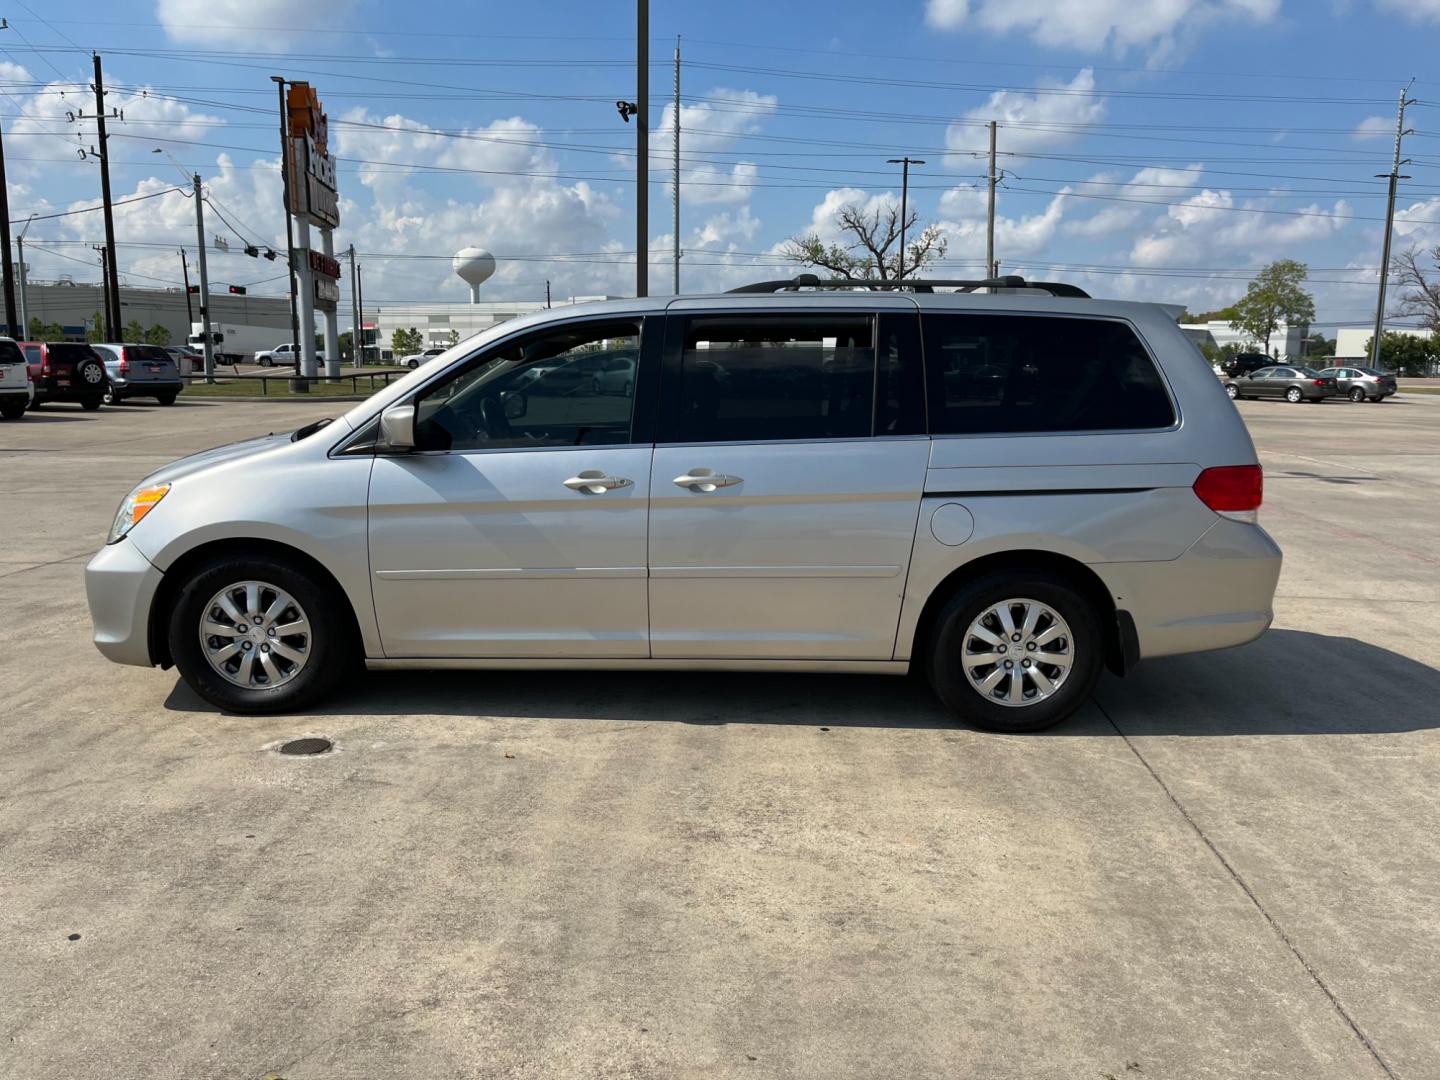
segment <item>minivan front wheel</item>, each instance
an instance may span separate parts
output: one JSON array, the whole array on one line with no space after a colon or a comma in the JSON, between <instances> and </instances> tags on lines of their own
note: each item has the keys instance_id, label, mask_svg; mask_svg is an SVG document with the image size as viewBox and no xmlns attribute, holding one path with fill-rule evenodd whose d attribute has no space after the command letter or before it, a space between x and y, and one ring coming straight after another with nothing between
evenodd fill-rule
<instances>
[{"instance_id":1,"label":"minivan front wheel","mask_svg":"<svg viewBox=\"0 0 1440 1080\"><path fill-rule=\"evenodd\" d=\"M348 624L339 615L339 605L324 586L285 562L266 556L229 556L201 566L182 587L171 614L168 632L171 655L185 680L197 694L223 710L236 713L273 713L304 709L332 691L356 657Z\"/></svg>"},{"instance_id":2,"label":"minivan front wheel","mask_svg":"<svg viewBox=\"0 0 1440 1080\"><path fill-rule=\"evenodd\" d=\"M1102 666L1104 638L1094 604L1062 577L1041 571L991 574L964 587L946 604L935 624L929 657L931 682L942 701L960 716L982 728L1007 732L1035 731L1054 725L1071 715L1089 697Z\"/></svg>"}]
</instances>

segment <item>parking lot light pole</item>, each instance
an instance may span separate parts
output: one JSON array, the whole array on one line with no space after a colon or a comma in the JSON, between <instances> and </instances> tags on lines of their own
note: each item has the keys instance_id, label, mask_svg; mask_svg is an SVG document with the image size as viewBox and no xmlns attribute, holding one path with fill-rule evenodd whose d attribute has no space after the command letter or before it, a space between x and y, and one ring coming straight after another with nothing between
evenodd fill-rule
<instances>
[{"instance_id":1,"label":"parking lot light pole","mask_svg":"<svg viewBox=\"0 0 1440 1080\"><path fill-rule=\"evenodd\" d=\"M900 248L896 280L903 280L905 269L906 222L908 205L908 173L910 165L924 165L925 161L921 159L912 159L907 156L899 159L888 159L887 164L902 164L902 193L900 227ZM884 275L884 269L882 265L879 270L882 279Z\"/></svg>"}]
</instances>

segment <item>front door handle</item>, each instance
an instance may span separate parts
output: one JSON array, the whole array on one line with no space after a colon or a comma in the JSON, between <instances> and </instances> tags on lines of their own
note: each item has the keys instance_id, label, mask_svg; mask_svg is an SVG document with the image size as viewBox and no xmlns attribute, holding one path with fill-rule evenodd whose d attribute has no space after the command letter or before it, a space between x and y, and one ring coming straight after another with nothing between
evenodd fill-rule
<instances>
[{"instance_id":1,"label":"front door handle","mask_svg":"<svg viewBox=\"0 0 1440 1080\"><path fill-rule=\"evenodd\" d=\"M698 492L712 492L720 488L732 486L742 483L744 478L715 472L710 469L699 468L691 470L685 474L674 478L673 483L678 486L685 487Z\"/></svg>"},{"instance_id":2,"label":"front door handle","mask_svg":"<svg viewBox=\"0 0 1440 1080\"><path fill-rule=\"evenodd\" d=\"M571 490L591 494L601 494L607 491L632 486L632 481L626 478L609 475L600 470L584 470L576 475L563 481L564 485Z\"/></svg>"}]
</instances>

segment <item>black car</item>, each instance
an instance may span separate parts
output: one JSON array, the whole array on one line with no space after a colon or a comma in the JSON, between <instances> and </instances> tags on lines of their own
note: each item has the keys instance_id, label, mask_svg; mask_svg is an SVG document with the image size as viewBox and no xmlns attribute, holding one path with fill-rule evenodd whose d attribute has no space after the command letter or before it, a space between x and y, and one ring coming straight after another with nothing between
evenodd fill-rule
<instances>
[{"instance_id":1,"label":"black car","mask_svg":"<svg viewBox=\"0 0 1440 1080\"><path fill-rule=\"evenodd\" d=\"M1338 394L1336 379L1305 367L1289 365L1277 365L1257 370L1250 374L1227 379L1225 388L1230 398L1282 398L1292 403L1307 401L1322 401Z\"/></svg>"},{"instance_id":2,"label":"black car","mask_svg":"<svg viewBox=\"0 0 1440 1080\"><path fill-rule=\"evenodd\" d=\"M22 342L21 346L35 385L35 396L31 408L37 408L48 401L76 401L88 410L99 409L107 388L107 375L101 358L88 344L69 342Z\"/></svg>"},{"instance_id":3,"label":"black car","mask_svg":"<svg viewBox=\"0 0 1440 1080\"><path fill-rule=\"evenodd\" d=\"M1222 369L1227 377L1247 376L1260 369L1268 367L1276 363L1274 359L1262 353L1236 353L1222 363Z\"/></svg>"}]
</instances>

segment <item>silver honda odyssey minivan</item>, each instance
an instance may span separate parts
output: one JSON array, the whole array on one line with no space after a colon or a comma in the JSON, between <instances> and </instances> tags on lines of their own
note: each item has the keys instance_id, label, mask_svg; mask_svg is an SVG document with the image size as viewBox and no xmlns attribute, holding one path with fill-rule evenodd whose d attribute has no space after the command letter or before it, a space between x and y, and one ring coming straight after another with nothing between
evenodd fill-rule
<instances>
[{"instance_id":1,"label":"silver honda odyssey minivan","mask_svg":"<svg viewBox=\"0 0 1440 1080\"><path fill-rule=\"evenodd\" d=\"M642 298L554 309L503 323L455 347L337 418L196 454L157 471L126 496L85 577L98 648L115 662L177 669L196 693L229 712L300 711L336 689L355 668L594 668L925 673L943 702L974 725L1005 731L1039 730L1068 716L1088 697L1103 666L1121 675L1143 658L1245 644L1268 628L1282 553L1256 521L1263 481L1251 439L1225 391L1164 306L1092 300L1074 286L1021 281L876 283L869 289L804 276L712 296Z\"/></svg>"}]
</instances>

